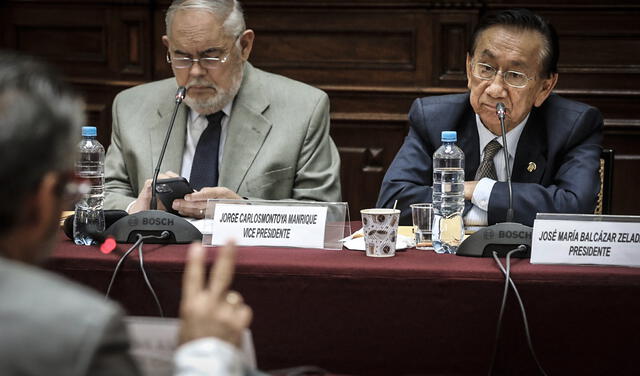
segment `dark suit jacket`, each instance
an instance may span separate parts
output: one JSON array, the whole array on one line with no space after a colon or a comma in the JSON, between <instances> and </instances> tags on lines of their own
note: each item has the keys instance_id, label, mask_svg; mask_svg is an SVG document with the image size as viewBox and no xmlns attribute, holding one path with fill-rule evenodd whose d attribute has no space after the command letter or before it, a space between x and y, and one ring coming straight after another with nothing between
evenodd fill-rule
<instances>
[{"instance_id":1,"label":"dark suit jacket","mask_svg":"<svg viewBox=\"0 0 640 376\"><path fill-rule=\"evenodd\" d=\"M601 147L603 120L601 114L596 108L552 94L538 109L534 107L519 140L512 172L513 191L514 221L527 225L532 225L537 212L560 213L593 213L599 188L599 177L598 172ZM398 199L398 208L402 210L401 224L411 224L410 204L420 202L432 202L432 155L441 144L440 138L442 130L455 130L458 134L458 146L465 152L465 181L473 181L480 162L479 139L474 112L469 101L469 94L452 95L418 98L413 104L409 114L410 130L401 148L385 175L377 203L377 207L390 207ZM508 187L506 182L496 182L491 193L488 209L488 225L505 220L508 203ZM537 167L532 173L526 169L532 161Z\"/></svg>"}]
</instances>

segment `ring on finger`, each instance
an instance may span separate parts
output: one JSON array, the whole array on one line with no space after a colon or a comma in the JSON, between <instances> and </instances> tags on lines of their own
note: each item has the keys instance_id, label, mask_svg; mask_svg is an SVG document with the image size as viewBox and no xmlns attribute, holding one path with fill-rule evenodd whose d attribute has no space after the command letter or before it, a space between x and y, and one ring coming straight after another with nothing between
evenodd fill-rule
<instances>
[{"instance_id":1,"label":"ring on finger","mask_svg":"<svg viewBox=\"0 0 640 376\"><path fill-rule=\"evenodd\" d=\"M231 291L226 295L225 300L226 302L231 305L236 305L242 301L241 295L239 293L232 291Z\"/></svg>"}]
</instances>

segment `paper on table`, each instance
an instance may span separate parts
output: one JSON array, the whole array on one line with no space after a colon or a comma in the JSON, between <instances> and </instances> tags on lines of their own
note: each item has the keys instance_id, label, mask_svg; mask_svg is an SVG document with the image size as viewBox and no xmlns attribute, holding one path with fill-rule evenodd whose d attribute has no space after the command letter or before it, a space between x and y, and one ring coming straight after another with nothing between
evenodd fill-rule
<instances>
[{"instance_id":1,"label":"paper on table","mask_svg":"<svg viewBox=\"0 0 640 376\"><path fill-rule=\"evenodd\" d=\"M177 342L179 326L179 319L151 317L127 316L125 321L131 341L131 346L130 351L139 366L142 370L144 375L165 376L173 375L173 355L178 346ZM246 364L254 370L256 367L255 351L250 330L245 330L242 341L242 353Z\"/></svg>"},{"instance_id":2,"label":"paper on table","mask_svg":"<svg viewBox=\"0 0 640 376\"><path fill-rule=\"evenodd\" d=\"M365 247L364 236L362 228L342 240L343 244L347 249L364 251ZM399 226L398 230L398 234L396 242L396 250L410 248L415 246L415 239L411 236L403 235L407 233L407 228L410 234L411 226Z\"/></svg>"},{"instance_id":3,"label":"paper on table","mask_svg":"<svg viewBox=\"0 0 640 376\"><path fill-rule=\"evenodd\" d=\"M64 222L68 216L74 215L75 212L73 211L64 211L61 213L60 222L60 226L63 226Z\"/></svg>"},{"instance_id":4,"label":"paper on table","mask_svg":"<svg viewBox=\"0 0 640 376\"><path fill-rule=\"evenodd\" d=\"M188 221L197 229L203 234L211 234L213 225L213 219L204 219L184 218Z\"/></svg>"}]
</instances>

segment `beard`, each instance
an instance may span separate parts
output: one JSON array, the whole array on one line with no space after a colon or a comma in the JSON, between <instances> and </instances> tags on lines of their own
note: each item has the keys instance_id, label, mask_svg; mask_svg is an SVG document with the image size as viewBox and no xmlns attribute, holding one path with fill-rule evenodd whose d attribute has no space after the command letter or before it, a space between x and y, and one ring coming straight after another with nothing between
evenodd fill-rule
<instances>
[{"instance_id":1,"label":"beard","mask_svg":"<svg viewBox=\"0 0 640 376\"><path fill-rule=\"evenodd\" d=\"M188 82L186 86L187 92L184 102L192 109L198 113L204 115L213 114L223 109L227 104L231 102L238 92L242 83L243 75L243 70L244 64L242 63L236 65L231 74L231 86L227 89L222 89L217 85L203 78L194 79ZM197 86L211 88L215 90L214 95L202 98L194 98L189 95L189 89L193 86Z\"/></svg>"}]
</instances>

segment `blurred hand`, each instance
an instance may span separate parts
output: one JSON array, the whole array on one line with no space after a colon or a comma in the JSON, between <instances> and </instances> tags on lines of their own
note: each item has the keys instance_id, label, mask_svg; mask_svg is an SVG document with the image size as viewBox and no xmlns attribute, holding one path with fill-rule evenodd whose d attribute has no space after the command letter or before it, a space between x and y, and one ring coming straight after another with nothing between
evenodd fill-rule
<instances>
[{"instance_id":1,"label":"blurred hand","mask_svg":"<svg viewBox=\"0 0 640 376\"><path fill-rule=\"evenodd\" d=\"M205 251L201 244L192 243L190 249L183 279L182 296L180 310L181 324L179 342L183 344L189 341L206 337L215 337L239 347L244 330L248 327L252 319L252 309L243 303L241 294L227 290L233 278L236 248L233 243L229 243L220 249L217 260L211 270L208 284L205 284Z\"/></svg>"},{"instance_id":2,"label":"blurred hand","mask_svg":"<svg viewBox=\"0 0 640 376\"><path fill-rule=\"evenodd\" d=\"M229 189L224 187L205 187L200 190L191 194L185 195L184 199L178 199L173 201L173 209L179 212L181 215L196 218L204 218L205 211L208 199L241 199L243 198Z\"/></svg>"},{"instance_id":3,"label":"blurred hand","mask_svg":"<svg viewBox=\"0 0 640 376\"><path fill-rule=\"evenodd\" d=\"M151 193L151 189L152 179L147 179L137 198L129 208L127 213L132 214L150 209ZM170 178L174 177L178 177L178 175L171 171L166 171L168 172L158 174L158 180ZM166 211L166 209L160 200L157 199L157 209L160 210Z\"/></svg>"}]
</instances>

